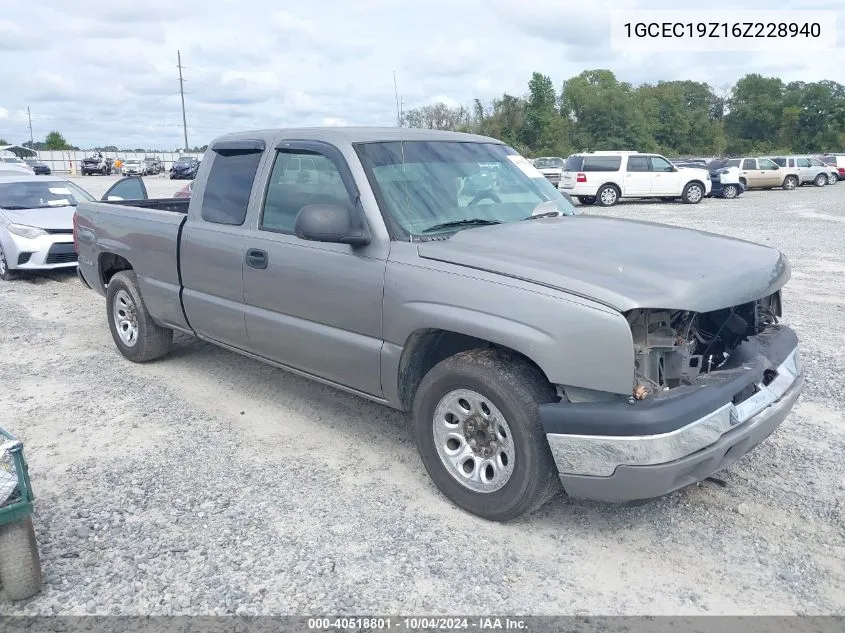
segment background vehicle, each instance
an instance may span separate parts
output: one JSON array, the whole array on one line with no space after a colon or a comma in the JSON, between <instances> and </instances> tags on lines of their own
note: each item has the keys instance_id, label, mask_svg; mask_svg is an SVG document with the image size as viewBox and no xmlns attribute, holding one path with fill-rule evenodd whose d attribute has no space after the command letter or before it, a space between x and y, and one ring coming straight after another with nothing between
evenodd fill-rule
<instances>
[{"instance_id":1,"label":"background vehicle","mask_svg":"<svg viewBox=\"0 0 845 633\"><path fill-rule=\"evenodd\" d=\"M170 170L170 179L188 179L193 180L196 176L199 165L199 161L193 157L188 157L180 156L173 164Z\"/></svg>"},{"instance_id":2,"label":"background vehicle","mask_svg":"<svg viewBox=\"0 0 845 633\"><path fill-rule=\"evenodd\" d=\"M164 169L163 164L159 158L155 157L145 157L143 161L146 167L146 173L150 175L157 175L161 173Z\"/></svg>"},{"instance_id":3,"label":"background vehicle","mask_svg":"<svg viewBox=\"0 0 845 633\"><path fill-rule=\"evenodd\" d=\"M745 191L745 187L740 181L740 172L738 168L734 167L726 167L726 160L715 159L705 166L709 171L711 182L711 189L710 196L731 199L737 197ZM680 167L685 167L700 168L701 163L686 163L679 161L674 164Z\"/></svg>"},{"instance_id":4,"label":"background vehicle","mask_svg":"<svg viewBox=\"0 0 845 633\"><path fill-rule=\"evenodd\" d=\"M35 174L34 168L23 160L10 152L0 152L0 176L3 172L24 173Z\"/></svg>"},{"instance_id":5,"label":"background vehicle","mask_svg":"<svg viewBox=\"0 0 845 633\"><path fill-rule=\"evenodd\" d=\"M30 176L0 176L0 279L7 280L13 278L17 270L38 270L76 266L77 257L72 238L72 219L78 200L94 201L93 197L73 182L57 178L34 178Z\"/></svg>"},{"instance_id":6,"label":"background vehicle","mask_svg":"<svg viewBox=\"0 0 845 633\"><path fill-rule=\"evenodd\" d=\"M551 183L557 187L560 185L565 165L564 159L559 157L541 157L534 159L533 164Z\"/></svg>"},{"instance_id":7,"label":"background vehicle","mask_svg":"<svg viewBox=\"0 0 845 633\"><path fill-rule=\"evenodd\" d=\"M796 168L782 168L773 161L766 158L744 157L740 158L731 158L726 161L726 167L735 167L740 169L740 180L747 189L760 188L769 189L777 187L781 187L786 190L795 189L799 183L799 176Z\"/></svg>"},{"instance_id":8,"label":"background vehicle","mask_svg":"<svg viewBox=\"0 0 845 633\"><path fill-rule=\"evenodd\" d=\"M686 203L697 204L711 192L710 174L706 168L676 167L662 155L633 152L618 152L606 151L571 155L566 160L561 189L579 200L582 204L591 205L597 202L602 206L612 206L622 198L661 198L669 200L680 198Z\"/></svg>"},{"instance_id":9,"label":"background vehicle","mask_svg":"<svg viewBox=\"0 0 845 633\"><path fill-rule=\"evenodd\" d=\"M80 204L74 220L82 281L106 297L107 317L115 345L128 360L145 363L169 353L175 329L412 414L414 433L423 463L439 489L458 506L490 520L509 520L537 508L563 487L573 496L612 500L655 497L703 478L732 462L768 436L786 416L804 385L795 335L787 326L773 327L781 312L780 290L791 275L788 261L775 248L665 225L581 215L527 160L501 142L481 136L413 129L330 128L249 132L215 139L198 173L192 198ZM495 184L472 195L461 191L466 180L491 162L500 165ZM131 177L115 185L107 197L133 200L145 184ZM304 158L313 159L314 174L301 179Z\"/></svg>"},{"instance_id":10,"label":"background vehicle","mask_svg":"<svg viewBox=\"0 0 845 633\"><path fill-rule=\"evenodd\" d=\"M122 169L122 174L126 176L136 175L137 176L143 176L147 174L147 167L145 162L139 159L126 159L123 164Z\"/></svg>"},{"instance_id":11,"label":"background vehicle","mask_svg":"<svg viewBox=\"0 0 845 633\"><path fill-rule=\"evenodd\" d=\"M810 161L812 165L822 167L824 168L828 178L827 184L830 185L836 184L839 180L839 171L837 167L826 163L818 157L810 157Z\"/></svg>"},{"instance_id":12,"label":"background vehicle","mask_svg":"<svg viewBox=\"0 0 845 633\"><path fill-rule=\"evenodd\" d=\"M823 165L814 165L809 156L780 156L776 157L768 157L780 167L796 171L799 178L799 186L806 184L811 183L818 187L825 186L828 182L829 170Z\"/></svg>"},{"instance_id":13,"label":"background vehicle","mask_svg":"<svg viewBox=\"0 0 845 633\"><path fill-rule=\"evenodd\" d=\"M96 174L105 175L109 175L113 173L113 163L112 159L103 157L102 155L96 154L93 156L85 158L81 161L80 170L83 175L92 175Z\"/></svg>"},{"instance_id":14,"label":"background vehicle","mask_svg":"<svg viewBox=\"0 0 845 633\"><path fill-rule=\"evenodd\" d=\"M820 159L827 164L833 166L837 169L839 181L845 179L845 154L826 154Z\"/></svg>"},{"instance_id":15,"label":"background vehicle","mask_svg":"<svg viewBox=\"0 0 845 633\"><path fill-rule=\"evenodd\" d=\"M45 163L36 159L25 159L25 163L32 168L36 175L51 175L51 170L49 166Z\"/></svg>"}]
</instances>

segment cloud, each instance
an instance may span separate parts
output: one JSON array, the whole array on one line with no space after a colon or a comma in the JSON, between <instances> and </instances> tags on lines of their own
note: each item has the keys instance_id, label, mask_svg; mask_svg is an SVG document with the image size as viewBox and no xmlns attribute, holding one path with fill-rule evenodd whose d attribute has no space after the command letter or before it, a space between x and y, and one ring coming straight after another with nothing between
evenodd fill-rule
<instances>
[{"instance_id":1,"label":"cloud","mask_svg":"<svg viewBox=\"0 0 845 633\"><path fill-rule=\"evenodd\" d=\"M405 109L435 102L470 105L475 97L485 102L504 93L524 95L532 71L550 75L558 91L564 80L589 68L608 68L632 84L689 77L723 87L748 72L762 72L792 80L838 79L845 65L844 50L828 54L615 53L609 45L609 13L611 9L726 9L726 17L737 3L724 0L593 0L576 4L554 0L433 0L417 5L387 0L324 0L318 3L279 3L272 0L252 0L247 11L238 0L145 0L141 2L42 0L34 2L5 2L0 20L0 136L18 143L29 138L26 106L31 108L35 138L42 138L52 129L59 129L71 143L82 146L178 147L182 142L182 119L176 53L181 51L189 141L200 145L225 132L276 126L338 125L394 125L396 114L393 74ZM841 0L788 0L792 9L842 8ZM743 0L743 8L772 9L771 0ZM845 11L839 11L840 42L845 41Z\"/></svg>"}]
</instances>

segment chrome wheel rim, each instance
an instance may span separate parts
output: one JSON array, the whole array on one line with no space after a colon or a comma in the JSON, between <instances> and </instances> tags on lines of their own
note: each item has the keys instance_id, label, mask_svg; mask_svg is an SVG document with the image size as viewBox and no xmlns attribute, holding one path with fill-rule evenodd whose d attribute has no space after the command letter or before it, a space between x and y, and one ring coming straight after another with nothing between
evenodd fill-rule
<instances>
[{"instance_id":1,"label":"chrome wheel rim","mask_svg":"<svg viewBox=\"0 0 845 633\"><path fill-rule=\"evenodd\" d=\"M7 270L7 265L5 257L5 255L2 249L0 249L0 275L6 274Z\"/></svg>"},{"instance_id":2,"label":"chrome wheel rim","mask_svg":"<svg viewBox=\"0 0 845 633\"><path fill-rule=\"evenodd\" d=\"M828 185L836 184L838 177L835 176L831 174L831 175L828 176Z\"/></svg>"},{"instance_id":3,"label":"chrome wheel rim","mask_svg":"<svg viewBox=\"0 0 845 633\"><path fill-rule=\"evenodd\" d=\"M612 188L606 188L601 193L601 197L602 203L609 206L615 204L617 197L616 190Z\"/></svg>"},{"instance_id":4,"label":"chrome wheel rim","mask_svg":"<svg viewBox=\"0 0 845 633\"><path fill-rule=\"evenodd\" d=\"M816 182L817 186L823 186L827 184L827 176L821 175L820 176L816 178Z\"/></svg>"},{"instance_id":5,"label":"chrome wheel rim","mask_svg":"<svg viewBox=\"0 0 845 633\"><path fill-rule=\"evenodd\" d=\"M791 190L795 188L795 180L790 178L785 181L784 186L785 189Z\"/></svg>"},{"instance_id":6,"label":"chrome wheel rim","mask_svg":"<svg viewBox=\"0 0 845 633\"><path fill-rule=\"evenodd\" d=\"M725 188L725 190L724 194L726 198L732 198L736 197L737 193L737 188L734 186L729 186Z\"/></svg>"},{"instance_id":7,"label":"chrome wheel rim","mask_svg":"<svg viewBox=\"0 0 845 633\"><path fill-rule=\"evenodd\" d=\"M697 202L701 200L703 193L701 188L697 185L694 185L689 188L687 193L687 197L690 202Z\"/></svg>"},{"instance_id":8,"label":"chrome wheel rim","mask_svg":"<svg viewBox=\"0 0 845 633\"><path fill-rule=\"evenodd\" d=\"M504 416L488 398L472 390L459 389L451 391L442 397L436 406L433 418L433 437L438 455L443 465L452 477L467 489L481 493L492 493L506 485L513 473L515 458L514 446L511 431Z\"/></svg>"},{"instance_id":9,"label":"chrome wheel rim","mask_svg":"<svg viewBox=\"0 0 845 633\"><path fill-rule=\"evenodd\" d=\"M122 342L129 347L133 347L137 341L137 318L135 304L128 292L122 289L115 294L113 302L113 316L116 329Z\"/></svg>"}]
</instances>

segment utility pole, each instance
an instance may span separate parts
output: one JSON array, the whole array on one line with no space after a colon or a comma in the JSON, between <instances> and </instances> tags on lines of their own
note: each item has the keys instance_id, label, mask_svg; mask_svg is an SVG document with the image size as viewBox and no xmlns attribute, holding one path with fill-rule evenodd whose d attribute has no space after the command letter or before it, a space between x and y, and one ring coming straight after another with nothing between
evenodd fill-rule
<instances>
[{"instance_id":1,"label":"utility pole","mask_svg":"<svg viewBox=\"0 0 845 633\"><path fill-rule=\"evenodd\" d=\"M401 109L400 104L397 83L396 76L396 72L394 69L393 74L394 86L396 102L397 118L397 127L402 127Z\"/></svg>"},{"instance_id":2,"label":"utility pole","mask_svg":"<svg viewBox=\"0 0 845 633\"><path fill-rule=\"evenodd\" d=\"M177 66L179 70L180 93L181 97L182 112L185 149L186 154L189 150L187 134L187 130L183 84L181 58L180 51L177 49Z\"/></svg>"},{"instance_id":3,"label":"utility pole","mask_svg":"<svg viewBox=\"0 0 845 633\"><path fill-rule=\"evenodd\" d=\"M31 115L29 106L27 106L27 110L29 122L30 138L31 145L31 149L34 149L34 144L32 126L31 119Z\"/></svg>"}]
</instances>

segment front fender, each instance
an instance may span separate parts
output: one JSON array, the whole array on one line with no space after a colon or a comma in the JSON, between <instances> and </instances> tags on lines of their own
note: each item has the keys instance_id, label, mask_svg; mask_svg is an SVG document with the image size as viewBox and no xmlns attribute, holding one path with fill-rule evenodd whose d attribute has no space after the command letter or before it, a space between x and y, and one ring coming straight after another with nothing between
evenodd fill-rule
<instances>
[{"instance_id":1,"label":"front fender","mask_svg":"<svg viewBox=\"0 0 845 633\"><path fill-rule=\"evenodd\" d=\"M414 333L420 330L437 329L471 336L513 349L535 362L552 383L629 395L633 386L634 354L630 328L622 315L605 306L560 292L492 274L433 261L421 265L389 261L386 272L384 305L385 361L383 365L383 383L386 395L398 392L399 361L402 350Z\"/></svg>"}]
</instances>

